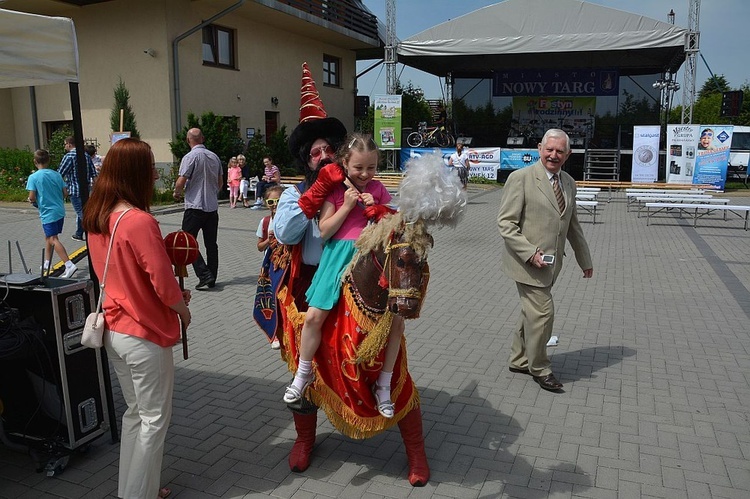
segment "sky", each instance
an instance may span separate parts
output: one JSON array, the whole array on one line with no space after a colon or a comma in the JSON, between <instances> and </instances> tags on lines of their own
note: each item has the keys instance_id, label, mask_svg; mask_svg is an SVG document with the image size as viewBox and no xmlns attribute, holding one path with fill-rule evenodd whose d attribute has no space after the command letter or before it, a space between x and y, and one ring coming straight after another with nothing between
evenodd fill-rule
<instances>
[{"instance_id":1,"label":"sky","mask_svg":"<svg viewBox=\"0 0 750 499\"><path fill-rule=\"evenodd\" d=\"M744 83L750 83L750 52L747 31L750 27L750 0L702 0L699 18L700 51L714 75L724 75L731 88L738 88ZM498 2L494 0L396 0L396 34L399 39L404 40L434 26ZM666 22L668 12L672 9L675 13L675 25L688 28L689 0L586 0L590 2ZM423 89L426 99L439 99L443 97L444 91L439 77L397 64L396 74L403 84L410 82ZM372 96L385 94L385 66L381 65L358 79L358 94ZM386 22L386 0L364 0L364 4L384 23ZM697 58L696 92L711 75L699 54ZM377 61L358 61L357 72L362 72ZM682 100L682 89L675 94L674 105L680 105ZM684 75L682 69L677 74L677 80L682 87Z\"/></svg>"}]
</instances>

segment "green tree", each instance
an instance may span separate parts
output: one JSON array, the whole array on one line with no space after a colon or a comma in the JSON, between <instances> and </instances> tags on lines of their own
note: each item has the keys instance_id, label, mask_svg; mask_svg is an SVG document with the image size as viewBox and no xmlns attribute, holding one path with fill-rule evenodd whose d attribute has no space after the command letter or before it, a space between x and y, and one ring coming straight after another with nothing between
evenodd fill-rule
<instances>
[{"instance_id":1,"label":"green tree","mask_svg":"<svg viewBox=\"0 0 750 499\"><path fill-rule=\"evenodd\" d=\"M112 131L120 131L120 112L123 111L123 121L122 130L131 132L131 137L137 138L141 136L137 128L135 115L129 102L130 94L120 76L118 83L114 90L114 96L115 102L110 115L110 125Z\"/></svg>"},{"instance_id":2,"label":"green tree","mask_svg":"<svg viewBox=\"0 0 750 499\"><path fill-rule=\"evenodd\" d=\"M741 86L739 90L743 90L743 103L739 117L720 117L722 97L722 92L735 90L728 85L723 75L717 77L718 82L711 78L707 79L703 85L693 106L693 110L692 123L699 124L729 124L750 126L750 84L746 83ZM681 123L682 106L677 106L671 110L669 123Z\"/></svg>"},{"instance_id":3,"label":"green tree","mask_svg":"<svg viewBox=\"0 0 750 499\"><path fill-rule=\"evenodd\" d=\"M66 152L64 148L64 141L66 137L73 135L73 132L69 125L64 125L52 133L48 142L46 148L50 154L50 166L56 169L59 165Z\"/></svg>"},{"instance_id":4,"label":"green tree","mask_svg":"<svg viewBox=\"0 0 750 499\"><path fill-rule=\"evenodd\" d=\"M625 98L620 104L618 116L618 120L621 125L626 125L630 126L635 125L656 124L660 124L660 103L657 102L644 95L642 98L638 99L631 93L626 90L622 90Z\"/></svg>"},{"instance_id":5,"label":"green tree","mask_svg":"<svg viewBox=\"0 0 750 499\"><path fill-rule=\"evenodd\" d=\"M698 100L714 94L720 94L726 91L732 90L723 74L719 75L714 78L710 77L705 81L698 93Z\"/></svg>"},{"instance_id":6,"label":"green tree","mask_svg":"<svg viewBox=\"0 0 750 499\"><path fill-rule=\"evenodd\" d=\"M396 85L395 94L402 94L402 126L416 128L419 122L423 121L428 123L431 121L432 115L429 105L424 97L424 92L418 87L409 82L404 86L398 81Z\"/></svg>"},{"instance_id":7,"label":"green tree","mask_svg":"<svg viewBox=\"0 0 750 499\"><path fill-rule=\"evenodd\" d=\"M244 143L241 137L236 116L219 116L211 112L206 112L199 117L190 111L187 117L187 123L176 136L174 141L169 142L171 152L179 161L190 149L186 141L187 131L192 128L200 128L205 138L204 144L206 148L218 155L225 166L231 157L236 155L244 149Z\"/></svg>"},{"instance_id":8,"label":"green tree","mask_svg":"<svg viewBox=\"0 0 750 499\"><path fill-rule=\"evenodd\" d=\"M289 151L288 142L288 136L286 132L286 125L284 125L270 136L268 147L270 152L270 155L273 159L275 164L279 167L281 174L290 176L298 174L292 155Z\"/></svg>"},{"instance_id":9,"label":"green tree","mask_svg":"<svg viewBox=\"0 0 750 499\"><path fill-rule=\"evenodd\" d=\"M192 128L200 128L204 136L204 143L205 147L219 156L222 163L223 178L226 179L228 161L232 156L236 156L244 147L244 142L241 138L237 116L219 116L212 112L205 112L199 117L190 111L187 117L187 123L176 136L174 141L169 142L170 150L179 162L190 149L186 139L188 130ZM227 198L227 190L222 189L219 194L219 198Z\"/></svg>"},{"instance_id":10,"label":"green tree","mask_svg":"<svg viewBox=\"0 0 750 499\"><path fill-rule=\"evenodd\" d=\"M268 145L267 145L263 134L257 131L256 134L249 140L244 154L246 157L246 163L250 166L251 176L257 176L261 178L263 169L262 158L269 155L273 157L271 150Z\"/></svg>"}]
</instances>

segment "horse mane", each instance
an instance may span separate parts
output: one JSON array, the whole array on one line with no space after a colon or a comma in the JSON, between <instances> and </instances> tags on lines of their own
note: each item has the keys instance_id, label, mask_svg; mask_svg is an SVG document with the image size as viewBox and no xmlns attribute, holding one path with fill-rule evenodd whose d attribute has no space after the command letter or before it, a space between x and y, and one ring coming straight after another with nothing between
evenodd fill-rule
<instances>
[{"instance_id":1,"label":"horse mane","mask_svg":"<svg viewBox=\"0 0 750 499\"><path fill-rule=\"evenodd\" d=\"M344 275L347 274L359 259L373 251L381 250L385 251L393 233L403 233L403 240L409 242L420 259L426 258L427 254L433 243L432 237L427 231L425 224L420 220L413 223L405 223L400 212L385 216L377 223L367 226L356 241L354 246L358 249Z\"/></svg>"}]
</instances>

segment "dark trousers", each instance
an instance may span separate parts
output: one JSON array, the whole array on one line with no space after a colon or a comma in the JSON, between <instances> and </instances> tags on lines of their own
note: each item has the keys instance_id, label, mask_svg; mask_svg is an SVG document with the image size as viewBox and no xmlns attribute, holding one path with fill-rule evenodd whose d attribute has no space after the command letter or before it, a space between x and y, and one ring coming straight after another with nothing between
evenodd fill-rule
<instances>
[{"instance_id":1,"label":"dark trousers","mask_svg":"<svg viewBox=\"0 0 750 499\"><path fill-rule=\"evenodd\" d=\"M196 209L186 209L183 216L182 229L197 238L199 230L203 232L203 244L206 256L206 261L200 253L193 266L194 274L202 281L216 282L218 267L218 248L217 241L219 216L218 211L210 212L206 212Z\"/></svg>"},{"instance_id":2,"label":"dark trousers","mask_svg":"<svg viewBox=\"0 0 750 499\"><path fill-rule=\"evenodd\" d=\"M76 214L76 229L75 236L82 238L84 233L82 225L83 213L83 208L81 198L78 196L71 195L70 198L71 204Z\"/></svg>"},{"instance_id":3,"label":"dark trousers","mask_svg":"<svg viewBox=\"0 0 750 499\"><path fill-rule=\"evenodd\" d=\"M271 186L274 185L278 185L274 182L268 182L261 180L256 184L256 200L261 200L266 189Z\"/></svg>"}]
</instances>

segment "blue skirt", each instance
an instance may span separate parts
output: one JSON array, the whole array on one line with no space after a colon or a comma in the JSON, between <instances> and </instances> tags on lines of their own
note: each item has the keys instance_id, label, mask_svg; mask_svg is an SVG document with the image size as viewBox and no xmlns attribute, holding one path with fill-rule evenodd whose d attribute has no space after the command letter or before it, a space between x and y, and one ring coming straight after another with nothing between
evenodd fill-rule
<instances>
[{"instance_id":1,"label":"blue skirt","mask_svg":"<svg viewBox=\"0 0 750 499\"><path fill-rule=\"evenodd\" d=\"M343 273L356 251L353 240L329 239L323 249L319 266L315 273L311 284L306 293L308 305L322 310L331 310L339 299L341 288L341 281Z\"/></svg>"}]
</instances>

